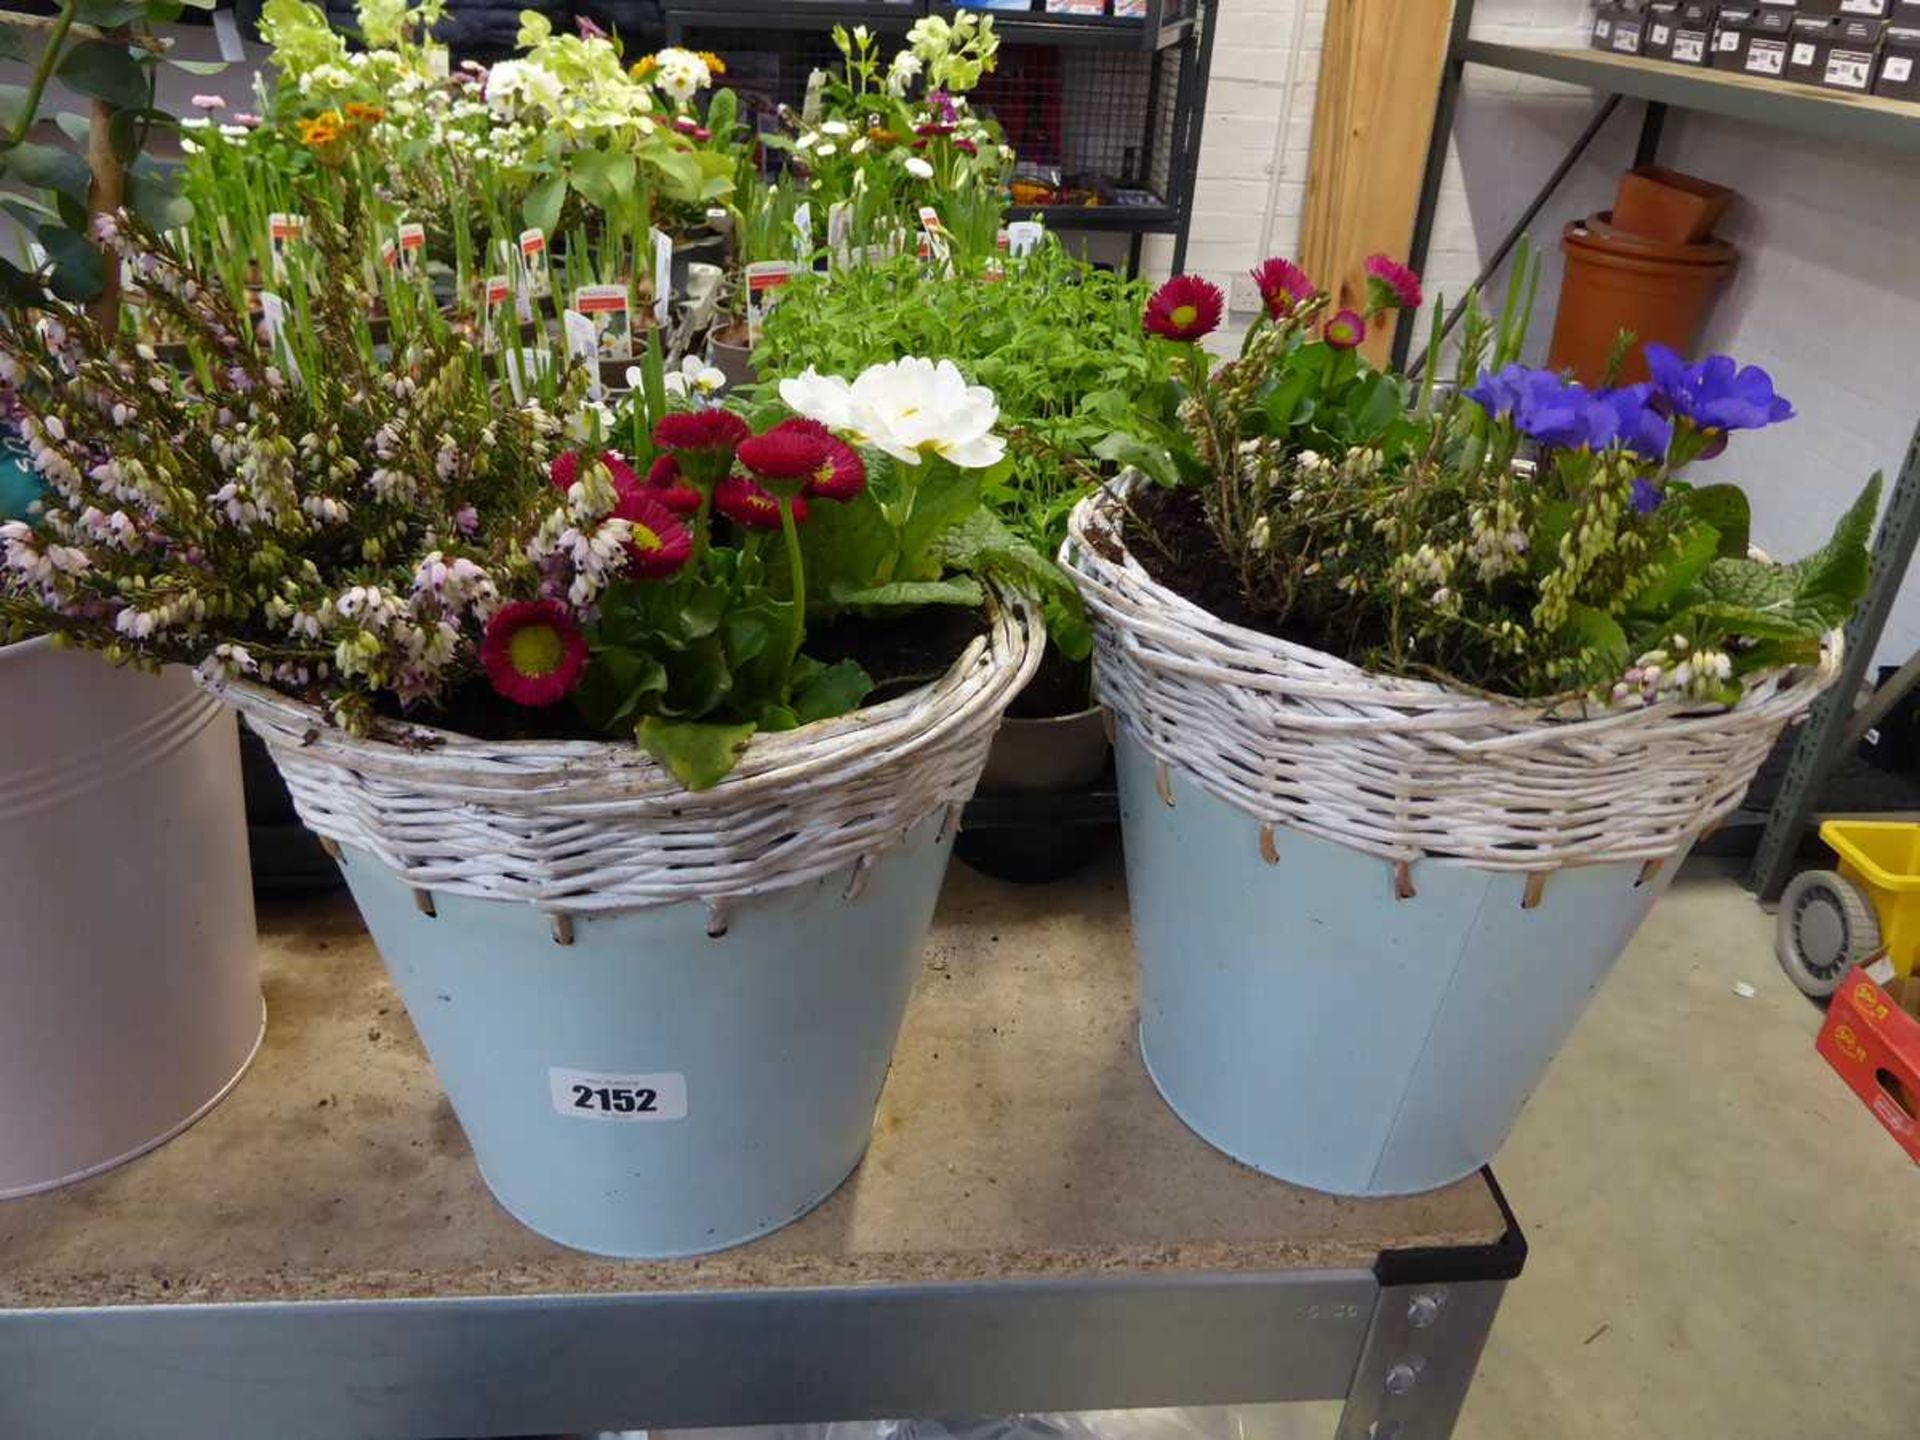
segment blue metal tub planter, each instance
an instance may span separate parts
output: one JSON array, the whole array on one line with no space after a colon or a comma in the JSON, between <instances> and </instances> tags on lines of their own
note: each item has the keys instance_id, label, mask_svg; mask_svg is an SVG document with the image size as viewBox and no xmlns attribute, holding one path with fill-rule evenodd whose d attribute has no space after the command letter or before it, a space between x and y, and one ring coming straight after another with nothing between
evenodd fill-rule
<instances>
[{"instance_id":1,"label":"blue metal tub planter","mask_svg":"<svg viewBox=\"0 0 1920 1440\"><path fill-rule=\"evenodd\" d=\"M1291 1182L1351 1196L1415 1193L1443 1186L1489 1162L1591 998L1697 837L1735 805L1778 733L1831 679L1831 664L1757 683L1735 709L1690 713L1677 703L1561 721L1533 708L1370 673L1335 657L1221 621L1154 581L1122 546L1114 498L1103 493L1077 510L1065 557L1096 621L1098 692L1115 716L1122 823L1140 984L1142 1058L1166 1102L1205 1140L1248 1165Z\"/></svg>"},{"instance_id":2,"label":"blue metal tub planter","mask_svg":"<svg viewBox=\"0 0 1920 1440\"><path fill-rule=\"evenodd\" d=\"M344 736L298 702L244 683L223 687L280 765L301 816L331 846L497 1200L529 1228L570 1247L626 1258L674 1258L736 1246L795 1220L833 1193L862 1157L957 828L1004 707L1027 680L1044 644L1038 614L1019 601L997 608L992 627L939 682L867 710L755 741L732 774L713 789L691 794L635 748L584 742L483 743L444 733L427 749Z\"/></svg>"}]
</instances>

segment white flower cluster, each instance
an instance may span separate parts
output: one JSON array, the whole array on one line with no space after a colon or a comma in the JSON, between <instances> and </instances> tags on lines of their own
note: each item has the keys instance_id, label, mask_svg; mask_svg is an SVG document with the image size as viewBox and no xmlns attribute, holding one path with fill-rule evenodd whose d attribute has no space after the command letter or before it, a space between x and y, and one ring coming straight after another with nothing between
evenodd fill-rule
<instances>
[{"instance_id":1,"label":"white flower cluster","mask_svg":"<svg viewBox=\"0 0 1920 1440\"><path fill-rule=\"evenodd\" d=\"M985 469L998 463L1006 452L1006 439L992 432L1000 413L991 388L969 384L953 361L910 357L869 367L851 382L839 376L821 376L814 367L779 384L781 399L794 413L813 419L859 444L882 450L905 464L918 465L935 455L962 469Z\"/></svg>"},{"instance_id":2,"label":"white flower cluster","mask_svg":"<svg viewBox=\"0 0 1920 1440\"><path fill-rule=\"evenodd\" d=\"M1611 697L1616 704L1652 705L1664 697L1682 697L1703 700L1720 700L1733 680L1732 659L1723 651L1705 649L1692 651L1686 636L1675 634L1667 647L1657 648L1641 655L1612 688Z\"/></svg>"},{"instance_id":3,"label":"white flower cluster","mask_svg":"<svg viewBox=\"0 0 1920 1440\"><path fill-rule=\"evenodd\" d=\"M31 590L46 604L55 607L73 594L76 581L91 570L91 562L81 549L56 543L39 544L32 529L19 520L0 523L0 568L12 572L20 584Z\"/></svg>"},{"instance_id":4,"label":"white flower cluster","mask_svg":"<svg viewBox=\"0 0 1920 1440\"><path fill-rule=\"evenodd\" d=\"M699 91L709 88L712 83L711 71L704 59L694 52L680 47L667 47L657 52L653 58L655 63L654 78L660 89L678 105L687 105Z\"/></svg>"},{"instance_id":5,"label":"white flower cluster","mask_svg":"<svg viewBox=\"0 0 1920 1440\"><path fill-rule=\"evenodd\" d=\"M1474 508L1469 515L1468 556L1480 581L1490 582L1523 569L1529 546L1528 536L1522 524L1518 508L1509 498L1499 498L1489 506Z\"/></svg>"}]
</instances>

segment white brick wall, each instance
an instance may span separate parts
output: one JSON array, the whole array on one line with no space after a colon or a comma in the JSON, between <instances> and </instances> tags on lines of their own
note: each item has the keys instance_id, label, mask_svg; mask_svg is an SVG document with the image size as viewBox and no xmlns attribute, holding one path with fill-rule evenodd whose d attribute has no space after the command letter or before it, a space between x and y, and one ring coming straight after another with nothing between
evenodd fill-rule
<instances>
[{"instance_id":1,"label":"white brick wall","mask_svg":"<svg viewBox=\"0 0 1920 1440\"><path fill-rule=\"evenodd\" d=\"M1665 130L1662 162L1735 187L1742 198L1721 232L1742 251L1742 264L1703 337L1703 347L1766 366L1800 411L1797 420L1764 435L1741 438L1713 469L1742 482L1754 500L1756 542L1782 557L1815 548L1872 469L1896 473L1920 411L1920 278L1910 261L1920 224L1920 161L1870 152L1845 153L1821 142L1674 111ZM1297 37L1295 0L1222 0L1187 266L1224 287L1267 254L1297 255L1325 0L1310 0ZM1581 89L1471 67L1458 110L1426 274L1429 293L1457 297L1593 113L1598 98ZM1543 361L1561 270L1556 236L1567 221L1610 205L1618 174L1630 165L1641 109L1629 100L1531 227L1545 260L1534 357ZM1586 0L1478 0L1473 33L1480 38L1571 47L1586 43ZM1920 585L1907 584L1880 647L1879 660L1896 664L1920 645ZM1300 64L1277 194L1269 196L1289 68L1297 52ZM1164 274L1172 244L1150 242L1147 262ZM1262 245L1271 198L1275 223Z\"/></svg>"}]
</instances>

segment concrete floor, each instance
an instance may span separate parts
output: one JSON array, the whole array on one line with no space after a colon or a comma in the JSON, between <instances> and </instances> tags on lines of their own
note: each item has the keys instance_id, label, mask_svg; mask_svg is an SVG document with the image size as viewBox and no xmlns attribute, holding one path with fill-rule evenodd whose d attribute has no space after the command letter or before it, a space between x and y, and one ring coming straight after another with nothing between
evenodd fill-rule
<instances>
[{"instance_id":1,"label":"concrete floor","mask_svg":"<svg viewBox=\"0 0 1920 1440\"><path fill-rule=\"evenodd\" d=\"M1772 921L1727 873L1699 863L1682 872L1606 983L1495 1165L1532 1243L1527 1272L1511 1286L1457 1434L1466 1439L1687 1436L1689 1440L1920 1436L1920 1172L1812 1049L1823 1013L1794 990L1772 956ZM1733 990L1743 980L1759 992L1748 1000Z\"/></svg>"},{"instance_id":2,"label":"concrete floor","mask_svg":"<svg viewBox=\"0 0 1920 1440\"><path fill-rule=\"evenodd\" d=\"M1772 921L1723 868L1697 862L1682 872L1604 986L1494 1165L1531 1242L1527 1272L1511 1286L1456 1433L1460 1440L1826 1440L1916 1440L1920 1426L1920 1172L1812 1049L1823 1013L1790 985L1772 956ZM1211 1440L1324 1440L1333 1432L1338 1406L1252 1407L1190 1416L1101 1417L1110 1440L1159 1440L1169 1422L1186 1419ZM1743 999L1733 987L1744 980L1758 993Z\"/></svg>"}]
</instances>

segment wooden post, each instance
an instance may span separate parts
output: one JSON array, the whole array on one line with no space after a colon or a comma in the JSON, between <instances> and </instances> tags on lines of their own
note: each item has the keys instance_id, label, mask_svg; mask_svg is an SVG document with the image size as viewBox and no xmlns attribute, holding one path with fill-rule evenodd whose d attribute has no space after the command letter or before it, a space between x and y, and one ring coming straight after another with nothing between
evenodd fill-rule
<instances>
[{"instance_id":1,"label":"wooden post","mask_svg":"<svg viewBox=\"0 0 1920 1440\"><path fill-rule=\"evenodd\" d=\"M1404 259L1410 240L1445 55L1453 0L1330 0L1320 65L1300 253L1306 272L1335 295L1335 306L1365 310L1364 258L1375 251ZM1391 344L1391 325L1371 326L1364 352L1375 363L1385 363Z\"/></svg>"},{"instance_id":2,"label":"wooden post","mask_svg":"<svg viewBox=\"0 0 1920 1440\"><path fill-rule=\"evenodd\" d=\"M125 202L125 167L113 149L109 132L116 110L105 101L95 97L90 104L87 161L92 176L88 208L89 217L118 211ZM104 282L101 292L88 306L89 314L105 334L112 336L118 329L120 292L120 261L112 251L103 254Z\"/></svg>"}]
</instances>

